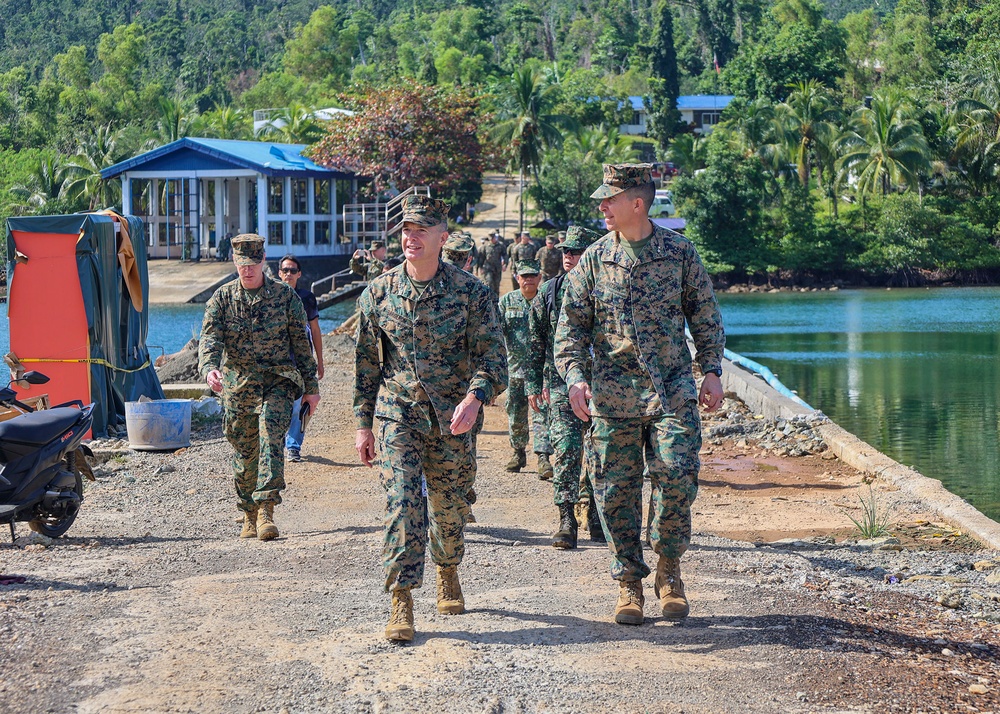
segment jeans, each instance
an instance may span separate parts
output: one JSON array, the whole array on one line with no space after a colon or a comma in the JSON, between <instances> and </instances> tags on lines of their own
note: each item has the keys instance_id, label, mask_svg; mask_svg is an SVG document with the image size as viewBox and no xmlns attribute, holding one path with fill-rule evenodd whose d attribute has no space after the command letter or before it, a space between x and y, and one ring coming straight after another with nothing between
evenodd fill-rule
<instances>
[{"instance_id":1,"label":"jeans","mask_svg":"<svg viewBox=\"0 0 1000 714\"><path fill-rule=\"evenodd\" d=\"M301 398L295 400L292 406L292 411L291 420L285 440L285 445L286 449L301 450L304 434L300 418Z\"/></svg>"}]
</instances>

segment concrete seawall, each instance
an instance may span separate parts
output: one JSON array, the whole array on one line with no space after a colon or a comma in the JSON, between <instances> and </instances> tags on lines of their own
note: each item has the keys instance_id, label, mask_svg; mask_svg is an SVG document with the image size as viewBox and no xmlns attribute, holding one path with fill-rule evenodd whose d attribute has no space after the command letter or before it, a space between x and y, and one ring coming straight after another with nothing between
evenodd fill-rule
<instances>
[{"instance_id":1,"label":"concrete seawall","mask_svg":"<svg viewBox=\"0 0 1000 714\"><path fill-rule=\"evenodd\" d=\"M1000 549L1000 524L984 515L965 500L946 490L939 480L927 477L912 469L900 464L831 421L816 427L830 449L845 463L866 474L891 484L921 501L947 521L992 549ZM779 393L759 377L726 359L724 366L722 381L725 390L738 396L751 410L770 419L810 414L810 411Z\"/></svg>"}]
</instances>

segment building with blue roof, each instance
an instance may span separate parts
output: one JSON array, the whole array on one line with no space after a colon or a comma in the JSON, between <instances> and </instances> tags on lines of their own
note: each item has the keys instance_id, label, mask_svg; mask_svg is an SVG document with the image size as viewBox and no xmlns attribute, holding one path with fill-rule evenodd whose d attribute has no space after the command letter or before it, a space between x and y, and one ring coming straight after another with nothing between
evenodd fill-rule
<instances>
[{"instance_id":1,"label":"building with blue roof","mask_svg":"<svg viewBox=\"0 0 1000 714\"><path fill-rule=\"evenodd\" d=\"M701 135L708 135L719 121L722 112L734 98L732 95L680 95L678 99L678 109L681 114L681 119L690 126L693 133ZM632 110L631 122L618 127L621 134L638 135L647 135L647 125L648 115L643 96L630 96L628 100Z\"/></svg>"},{"instance_id":2,"label":"building with blue roof","mask_svg":"<svg viewBox=\"0 0 1000 714\"><path fill-rule=\"evenodd\" d=\"M355 240L345 239L342 205L357 201L358 176L320 166L304 156L305 145L186 137L101 170L102 179L122 179L122 213L143 218L150 257L198 259L212 257L221 236L252 232L265 236L267 257L274 260L291 251L303 257L348 255L358 247Z\"/></svg>"}]
</instances>

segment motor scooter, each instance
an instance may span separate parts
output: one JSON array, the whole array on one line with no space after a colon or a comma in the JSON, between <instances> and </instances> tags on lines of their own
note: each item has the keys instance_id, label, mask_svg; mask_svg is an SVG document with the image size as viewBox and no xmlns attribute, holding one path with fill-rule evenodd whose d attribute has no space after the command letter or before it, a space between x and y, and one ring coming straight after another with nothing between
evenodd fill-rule
<instances>
[{"instance_id":1,"label":"motor scooter","mask_svg":"<svg viewBox=\"0 0 1000 714\"><path fill-rule=\"evenodd\" d=\"M38 385L47 383L50 378L36 371L30 371L0 390L0 404L19 410L22 414L0 423L0 523L9 523L12 541L15 537L15 522L27 522L31 530L53 538L61 536L73 525L83 500L83 473L94 479L85 457L94 455L81 442L93 425L93 404L85 406L82 401L76 400L38 411L19 401L11 386L16 380Z\"/></svg>"}]
</instances>

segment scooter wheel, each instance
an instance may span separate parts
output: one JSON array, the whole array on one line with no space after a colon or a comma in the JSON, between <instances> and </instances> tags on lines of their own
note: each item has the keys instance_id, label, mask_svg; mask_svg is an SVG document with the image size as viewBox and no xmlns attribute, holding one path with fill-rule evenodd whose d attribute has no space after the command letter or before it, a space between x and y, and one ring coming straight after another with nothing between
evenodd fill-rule
<instances>
[{"instance_id":1,"label":"scooter wheel","mask_svg":"<svg viewBox=\"0 0 1000 714\"><path fill-rule=\"evenodd\" d=\"M79 511L79 504L66 506L65 512L57 516L53 515L34 519L28 522L29 529L51 538L57 538L65 534L73 524ZM81 476L77 472L74 491L82 500L83 492L83 485Z\"/></svg>"}]
</instances>

